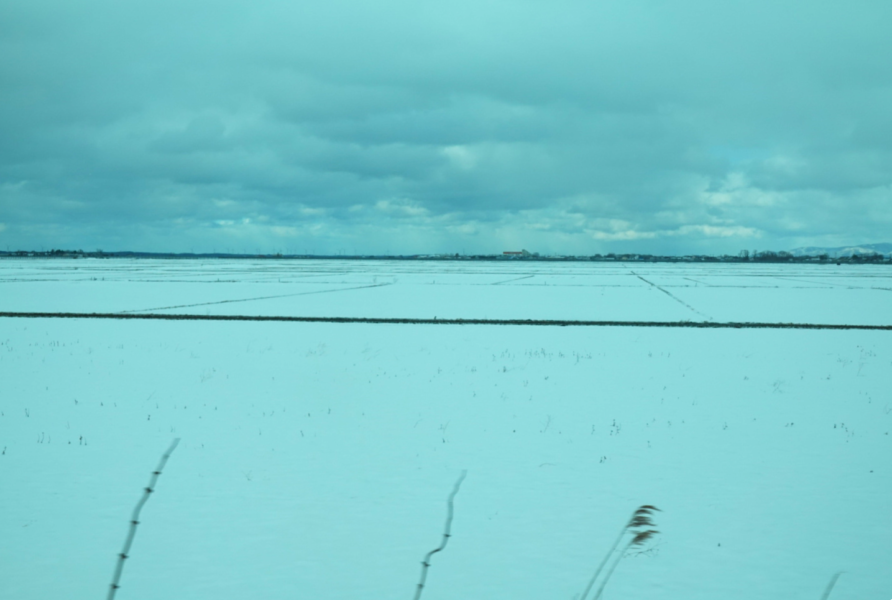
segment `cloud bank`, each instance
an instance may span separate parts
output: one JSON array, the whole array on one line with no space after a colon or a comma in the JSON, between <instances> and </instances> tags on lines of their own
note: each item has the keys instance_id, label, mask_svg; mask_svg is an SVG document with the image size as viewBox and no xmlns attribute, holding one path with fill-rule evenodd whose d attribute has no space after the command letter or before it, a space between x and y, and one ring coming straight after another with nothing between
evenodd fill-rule
<instances>
[{"instance_id":1,"label":"cloud bank","mask_svg":"<svg viewBox=\"0 0 892 600\"><path fill-rule=\"evenodd\" d=\"M634 251L658 253L711 252L884 241L892 229L892 12L890 3L646 1L474 1L333 0L302 3L263 0L253 3L196 0L143 2L10 0L0 7L0 243L14 249L71 248L118 250L348 253L493 252L519 248L551 253Z\"/></svg>"}]
</instances>

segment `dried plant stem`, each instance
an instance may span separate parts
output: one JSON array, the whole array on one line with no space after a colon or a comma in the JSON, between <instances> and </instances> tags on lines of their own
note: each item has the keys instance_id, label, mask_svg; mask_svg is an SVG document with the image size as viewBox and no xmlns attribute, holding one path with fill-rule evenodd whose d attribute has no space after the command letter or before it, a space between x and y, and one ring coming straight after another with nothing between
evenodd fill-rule
<instances>
[{"instance_id":1,"label":"dried plant stem","mask_svg":"<svg viewBox=\"0 0 892 600\"><path fill-rule=\"evenodd\" d=\"M121 552L118 556L118 560L116 566L108 595L106 600L113 600L119 585L125 559L127 559L129 551L136 533L136 528L139 523L139 513L153 491L159 477L167 461L179 442L181 438L176 438L162 457L157 467L153 472L150 481L143 494L133 511L128 534Z\"/></svg>"},{"instance_id":2,"label":"dried plant stem","mask_svg":"<svg viewBox=\"0 0 892 600\"><path fill-rule=\"evenodd\" d=\"M598 600L600 597L609 579L621 560L632 544L634 540L630 539L621 552L617 554L615 559L608 570L601 584L593 597L593 600Z\"/></svg>"},{"instance_id":3,"label":"dried plant stem","mask_svg":"<svg viewBox=\"0 0 892 600\"><path fill-rule=\"evenodd\" d=\"M593 597L593 600L598 600L600 597L609 579L612 575L619 563L633 543L634 542L634 538L630 540L616 556L613 562L607 572L601 584Z\"/></svg>"},{"instance_id":4,"label":"dried plant stem","mask_svg":"<svg viewBox=\"0 0 892 600\"><path fill-rule=\"evenodd\" d=\"M627 527L624 527L615 541L609 552L604 557L602 561L591 578L580 599L581 600L585 600L598 577L611 556L613 555L623 538L627 532Z\"/></svg>"},{"instance_id":5,"label":"dried plant stem","mask_svg":"<svg viewBox=\"0 0 892 600\"><path fill-rule=\"evenodd\" d=\"M655 530L646 530L637 533L616 556L616 558L604 578L593 599L594 600L599 599L607 583L619 563L631 547L635 546L639 546L643 544L652 537L659 533Z\"/></svg>"},{"instance_id":6,"label":"dried plant stem","mask_svg":"<svg viewBox=\"0 0 892 600\"><path fill-rule=\"evenodd\" d=\"M843 572L841 571L833 575L820 600L827 600L838 579Z\"/></svg>"},{"instance_id":7,"label":"dried plant stem","mask_svg":"<svg viewBox=\"0 0 892 600\"><path fill-rule=\"evenodd\" d=\"M633 513L629 520L621 530L610 550L605 556L588 583L579 600L585 600L592 588L595 582L612 555L613 555L625 535L630 532L634 533L636 528L654 526L650 517L654 511L659 511L659 509L651 505L643 505L636 509ZM628 544L640 543L650 537L650 534L643 539L639 539L639 533ZM619 554L621 558L625 551Z\"/></svg>"},{"instance_id":8,"label":"dried plant stem","mask_svg":"<svg viewBox=\"0 0 892 600\"><path fill-rule=\"evenodd\" d=\"M422 563L422 567L420 579L415 593L414 600L419 600L426 580L427 573L432 555L443 550L446 546L451 535L451 524L453 519L454 507L454 499L459 490L461 484L466 476L467 471L463 471L455 484L453 489L448 499L448 505L447 516L441 545L427 553Z\"/></svg>"}]
</instances>

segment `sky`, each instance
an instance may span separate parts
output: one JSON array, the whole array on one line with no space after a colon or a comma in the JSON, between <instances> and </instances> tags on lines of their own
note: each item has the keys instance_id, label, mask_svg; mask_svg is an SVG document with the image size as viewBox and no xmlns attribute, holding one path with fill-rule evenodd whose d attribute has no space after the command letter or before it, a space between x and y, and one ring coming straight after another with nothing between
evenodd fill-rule
<instances>
[{"instance_id":1,"label":"sky","mask_svg":"<svg viewBox=\"0 0 892 600\"><path fill-rule=\"evenodd\" d=\"M488 253L522 249L549 254L636 252L668 254L717 253L892 241L892 4L884 1L696 0L450 0L211 1L207 0L5 0L0 6L0 248L334 254Z\"/></svg>"}]
</instances>

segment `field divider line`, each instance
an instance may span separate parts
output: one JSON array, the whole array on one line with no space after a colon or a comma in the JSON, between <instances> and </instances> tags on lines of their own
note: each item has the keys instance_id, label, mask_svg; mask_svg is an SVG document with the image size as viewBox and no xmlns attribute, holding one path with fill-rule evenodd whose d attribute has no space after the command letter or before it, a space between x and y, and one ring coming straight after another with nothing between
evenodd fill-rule
<instances>
[{"instance_id":1,"label":"field divider line","mask_svg":"<svg viewBox=\"0 0 892 600\"><path fill-rule=\"evenodd\" d=\"M516 281L532 278L536 275L532 274L531 275L527 275L515 278L497 282L495 282L488 285L500 285Z\"/></svg>"},{"instance_id":2,"label":"field divider line","mask_svg":"<svg viewBox=\"0 0 892 600\"><path fill-rule=\"evenodd\" d=\"M837 288L852 289L869 289L862 286L855 286L827 281L828 282L819 282L811 280L793 277L788 277L774 276L775 279L790 281L794 281L800 283L809 283L809 284L821 286L825 289L833 289Z\"/></svg>"},{"instance_id":3,"label":"field divider line","mask_svg":"<svg viewBox=\"0 0 892 600\"><path fill-rule=\"evenodd\" d=\"M165 310L232 303L245 302L308 295L346 291L379 287L391 285L390 283L382 283L346 288L330 289L269 296L227 300L181 305L121 311L120 314L146 313L150 311Z\"/></svg>"},{"instance_id":4,"label":"field divider line","mask_svg":"<svg viewBox=\"0 0 892 600\"><path fill-rule=\"evenodd\" d=\"M159 313L73 313L51 312L0 312L0 318L49 318L72 319L129 320L213 321L286 322L362 324L450 325L486 325L560 327L636 327L669 328L730 329L790 329L813 330L859 330L892 331L892 325L866 325L844 324L748 322L682 321L615 321L523 319L475 319L471 318L443 319L407 318L272 316L228 315L169 314Z\"/></svg>"},{"instance_id":5,"label":"field divider line","mask_svg":"<svg viewBox=\"0 0 892 600\"><path fill-rule=\"evenodd\" d=\"M704 318L711 319L708 315L704 314L662 287L644 278L633 271L630 272L642 281L664 293L677 302Z\"/></svg>"},{"instance_id":6,"label":"field divider line","mask_svg":"<svg viewBox=\"0 0 892 600\"><path fill-rule=\"evenodd\" d=\"M683 277L683 279L694 282L695 283L699 285L703 285L707 287L715 287L711 284L710 284L688 277Z\"/></svg>"}]
</instances>

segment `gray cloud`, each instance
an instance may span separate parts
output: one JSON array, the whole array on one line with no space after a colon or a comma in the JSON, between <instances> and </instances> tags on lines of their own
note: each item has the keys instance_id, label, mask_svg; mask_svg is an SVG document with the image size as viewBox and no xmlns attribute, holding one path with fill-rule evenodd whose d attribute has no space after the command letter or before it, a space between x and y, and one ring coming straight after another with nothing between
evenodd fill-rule
<instances>
[{"instance_id":1,"label":"gray cloud","mask_svg":"<svg viewBox=\"0 0 892 600\"><path fill-rule=\"evenodd\" d=\"M706 2L472 2L334 1L325 3L166 1L133 5L91 0L74 4L47 0L3 3L0 14L0 241L13 247L68 247L164 250L208 249L383 252L494 251L516 246L547 252L735 252L739 249L881 241L892 228L892 72L888 68L892 8L882 3Z\"/></svg>"}]
</instances>

